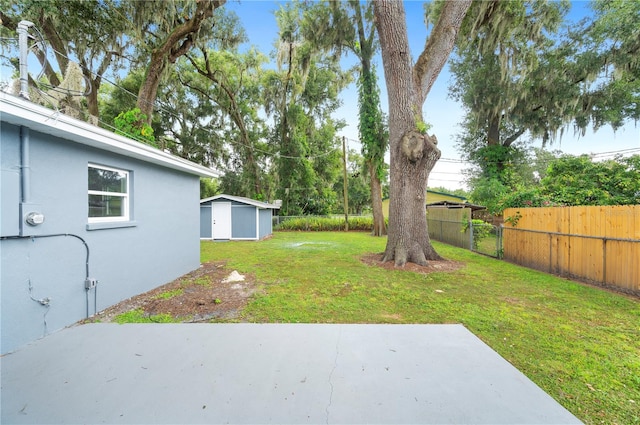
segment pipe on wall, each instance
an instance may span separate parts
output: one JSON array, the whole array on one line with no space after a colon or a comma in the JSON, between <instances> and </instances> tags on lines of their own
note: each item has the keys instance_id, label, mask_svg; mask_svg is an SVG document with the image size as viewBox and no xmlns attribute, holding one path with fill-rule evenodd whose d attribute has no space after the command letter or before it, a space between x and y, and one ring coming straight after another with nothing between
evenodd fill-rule
<instances>
[{"instance_id":1,"label":"pipe on wall","mask_svg":"<svg viewBox=\"0 0 640 425\"><path fill-rule=\"evenodd\" d=\"M20 175L21 203L29 203L31 199L30 186L30 154L29 156L30 148L30 128L21 125L20 130Z\"/></svg>"},{"instance_id":2,"label":"pipe on wall","mask_svg":"<svg viewBox=\"0 0 640 425\"><path fill-rule=\"evenodd\" d=\"M34 240L40 238L67 237L71 237L77 239L84 245L86 254L85 261L85 289L87 293L87 318L89 318L89 302L88 293L90 289L87 287L86 282L90 280L89 264L90 254L90 249L88 243L81 236L68 233L59 233L55 234L36 235L26 236L6 236L0 237L0 240ZM97 313L97 286L94 286L94 314Z\"/></svg>"}]
</instances>

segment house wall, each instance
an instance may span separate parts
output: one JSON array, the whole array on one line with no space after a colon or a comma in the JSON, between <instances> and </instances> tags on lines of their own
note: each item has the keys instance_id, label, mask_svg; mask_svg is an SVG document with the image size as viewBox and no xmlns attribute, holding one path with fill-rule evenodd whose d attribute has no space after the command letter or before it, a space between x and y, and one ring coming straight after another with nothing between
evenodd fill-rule
<instances>
[{"instance_id":1,"label":"house wall","mask_svg":"<svg viewBox=\"0 0 640 425\"><path fill-rule=\"evenodd\" d=\"M8 143L8 140L20 138L19 128L14 126L7 126L3 124L0 130L2 131L0 141L0 161L1 167L0 184L1 188L0 205L0 226L1 235L17 235L19 231L20 182L20 143Z\"/></svg>"},{"instance_id":2,"label":"house wall","mask_svg":"<svg viewBox=\"0 0 640 425\"><path fill-rule=\"evenodd\" d=\"M30 136L30 201L45 217L46 222L28 231L40 236L59 234L75 235L2 240L0 246L1 258L1 352L6 353L24 344L85 318L88 298L91 314L132 296L166 283L198 267L199 263L199 180L196 176L31 131ZM87 223L88 207L87 196L88 162L130 170L131 221L124 227L89 230ZM2 236L15 236L19 218L15 211L19 200L20 166L19 127L3 122L0 132L2 165ZM89 248L89 275L99 281L96 290L86 291L84 286L87 250L82 239ZM50 298L48 306L33 300ZM94 295L98 305L94 311Z\"/></svg>"},{"instance_id":3,"label":"house wall","mask_svg":"<svg viewBox=\"0 0 640 425\"><path fill-rule=\"evenodd\" d=\"M212 207L210 202L206 204L201 204L200 209L200 238L205 239L212 239Z\"/></svg>"},{"instance_id":4,"label":"house wall","mask_svg":"<svg viewBox=\"0 0 640 425\"><path fill-rule=\"evenodd\" d=\"M272 234L272 216L273 214L271 209L260 209L259 212L259 239L262 239Z\"/></svg>"}]
</instances>

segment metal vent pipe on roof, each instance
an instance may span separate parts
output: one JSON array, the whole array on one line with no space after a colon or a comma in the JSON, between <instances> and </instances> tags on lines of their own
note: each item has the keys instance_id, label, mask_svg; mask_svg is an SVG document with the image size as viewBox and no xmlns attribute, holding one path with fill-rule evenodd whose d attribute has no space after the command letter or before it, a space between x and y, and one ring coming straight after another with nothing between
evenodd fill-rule
<instances>
[{"instance_id":1,"label":"metal vent pipe on roof","mask_svg":"<svg viewBox=\"0 0 640 425\"><path fill-rule=\"evenodd\" d=\"M19 55L20 87L19 96L29 100L28 85L28 69L27 65L28 49L28 29L35 24L25 20L18 22L17 31L19 38Z\"/></svg>"}]
</instances>

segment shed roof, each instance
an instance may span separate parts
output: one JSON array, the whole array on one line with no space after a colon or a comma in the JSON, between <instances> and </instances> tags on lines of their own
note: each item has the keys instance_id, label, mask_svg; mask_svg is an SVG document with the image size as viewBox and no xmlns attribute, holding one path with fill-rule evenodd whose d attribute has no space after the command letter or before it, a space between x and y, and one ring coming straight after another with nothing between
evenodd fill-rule
<instances>
[{"instance_id":1,"label":"shed roof","mask_svg":"<svg viewBox=\"0 0 640 425\"><path fill-rule=\"evenodd\" d=\"M463 202L467 202L467 198L449 193L437 191L429 189L427 189L427 196L430 194L439 195L450 198L458 199Z\"/></svg>"},{"instance_id":2,"label":"shed roof","mask_svg":"<svg viewBox=\"0 0 640 425\"><path fill-rule=\"evenodd\" d=\"M36 104L24 99L4 92L0 92L0 115L2 122L27 127L35 131L66 139L77 143L120 154L143 161L176 170L204 177L217 177L221 174L214 170L162 151L153 147L133 140L123 136Z\"/></svg>"},{"instance_id":3,"label":"shed roof","mask_svg":"<svg viewBox=\"0 0 640 425\"><path fill-rule=\"evenodd\" d=\"M281 205L272 204L259 201L244 197L228 195L224 194L220 194L215 196L200 200L201 204L212 201L220 199L226 199L237 202L255 206L261 209L279 209Z\"/></svg>"},{"instance_id":4,"label":"shed roof","mask_svg":"<svg viewBox=\"0 0 640 425\"><path fill-rule=\"evenodd\" d=\"M454 209L457 208L469 208L473 211L486 209L486 207L469 203L465 203L446 201L437 202L426 204L427 207L441 207Z\"/></svg>"}]
</instances>

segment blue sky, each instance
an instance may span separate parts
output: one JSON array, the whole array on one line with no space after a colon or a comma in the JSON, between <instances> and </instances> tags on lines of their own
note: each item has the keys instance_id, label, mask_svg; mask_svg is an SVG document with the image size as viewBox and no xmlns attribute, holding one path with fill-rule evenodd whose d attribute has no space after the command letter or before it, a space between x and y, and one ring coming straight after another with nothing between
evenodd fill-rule
<instances>
[{"instance_id":1,"label":"blue sky","mask_svg":"<svg viewBox=\"0 0 640 425\"><path fill-rule=\"evenodd\" d=\"M461 172L467 165L459 161L460 155L455 146L455 135L461 131L458 125L463 119L463 111L460 105L448 97L448 86L451 80L451 76L446 66L437 80L428 97L423 109L425 120L432 125L431 132L437 136L442 153L442 157L431 174L429 181L429 187L443 186L451 189L462 188L464 177ZM573 155L612 152L635 148L634 153L640 153L640 127L632 122L615 132L609 127L605 127L596 132L589 131L582 138L575 135L572 129L568 129L559 141L550 147ZM248 36L249 40L246 47L254 45L267 56L273 51L278 31L274 13L284 1L266 0L229 0L225 7L237 13ZM359 150L357 123L357 91L354 83L340 94L344 105L335 113L335 118L343 119L348 125L339 133L348 139L349 148ZM423 1L405 1L409 39L412 53L415 59L424 46L427 34L427 30L423 22ZM591 13L587 1L573 1L569 19L577 21ZM379 55L375 62L378 70L381 93L382 108L387 112L387 96L381 60ZM13 69L0 68L0 84L11 79ZM356 59L352 56L344 59L345 64L354 64ZM39 69L39 65L35 62L30 69ZM606 158L612 155L599 155L598 158ZM540 146L540 141L535 141L534 146Z\"/></svg>"},{"instance_id":2,"label":"blue sky","mask_svg":"<svg viewBox=\"0 0 640 425\"><path fill-rule=\"evenodd\" d=\"M442 158L435 167L429 179L429 187L443 186L452 189L463 188L461 171L466 165L450 159L457 160L460 156L455 147L455 136L460 130L457 124L462 121L463 113L461 106L448 97L448 87L451 77L446 67L436 82L424 106L425 119L433 126L431 131L438 137ZM575 136L572 129L566 131L563 138L550 147L573 155L609 152L640 147L640 127L632 122L615 132L608 126L595 133L589 130L584 137ZM268 54L272 51L277 35L277 26L273 12L277 10L282 1L264 0L229 1L226 6L237 13L247 33L250 45L256 45L263 53ZM427 31L423 22L423 1L405 1L410 48L415 59L421 51L426 39ZM342 93L343 105L334 117L344 119L348 126L339 134L348 138L350 147L359 150L357 124L357 94L354 84ZM578 20L591 12L586 1L573 1L569 19ZM387 99L381 60L378 56L376 63L379 73L379 83L381 87L381 98L383 110L387 111ZM541 146L538 140L534 145Z\"/></svg>"}]
</instances>

